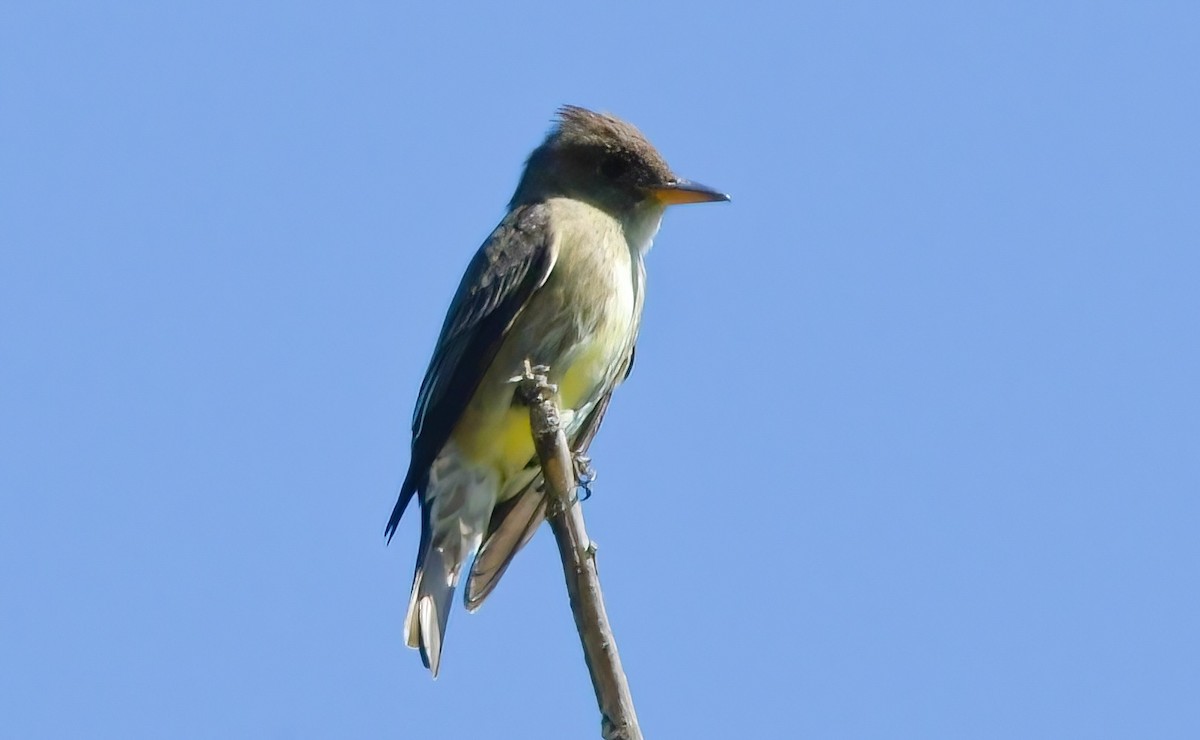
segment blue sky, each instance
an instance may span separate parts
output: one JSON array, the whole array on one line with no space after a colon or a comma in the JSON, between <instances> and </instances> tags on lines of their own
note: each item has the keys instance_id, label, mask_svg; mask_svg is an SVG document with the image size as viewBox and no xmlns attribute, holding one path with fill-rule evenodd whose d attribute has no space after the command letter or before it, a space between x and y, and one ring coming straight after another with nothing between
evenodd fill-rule
<instances>
[{"instance_id":1,"label":"blue sky","mask_svg":"<svg viewBox=\"0 0 1200 740\"><path fill-rule=\"evenodd\" d=\"M479 614L453 614L440 678L433 683L400 634L417 537L414 516L386 548L381 533L407 464L408 418L443 313L467 260L502 214L523 161L562 102L609 110L639 125L683 175L730 191L734 203L671 211L649 258L649 291L637 363L592 451L601 476L586 510L621 651L648 737L1009 738L1200 737L1200 542L1200 206L1200 11L1194 3L698 3L467 6L352 3L22 3L5 8L0 34L0 711L7 737L591 737L598 722L549 531L540 532Z\"/></svg>"}]
</instances>

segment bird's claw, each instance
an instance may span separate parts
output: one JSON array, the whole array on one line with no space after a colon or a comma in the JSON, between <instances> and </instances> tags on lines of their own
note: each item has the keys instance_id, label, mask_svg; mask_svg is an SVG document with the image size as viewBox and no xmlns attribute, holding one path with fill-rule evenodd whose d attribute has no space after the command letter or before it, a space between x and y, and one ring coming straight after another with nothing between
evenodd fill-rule
<instances>
[{"instance_id":1,"label":"bird's claw","mask_svg":"<svg viewBox=\"0 0 1200 740\"><path fill-rule=\"evenodd\" d=\"M575 476L578 488L582 492L578 497L578 501L586 501L592 496L591 484L596 480L597 474L595 468L591 464L591 458L578 452L573 454L572 458Z\"/></svg>"},{"instance_id":2,"label":"bird's claw","mask_svg":"<svg viewBox=\"0 0 1200 740\"><path fill-rule=\"evenodd\" d=\"M508 382L514 384L519 384L529 381L533 381L539 388L552 395L557 393L558 389L556 384L552 384L548 382L548 374L551 368L547 365L532 365L529 360L525 360L523 370L521 374L509 378Z\"/></svg>"}]
</instances>

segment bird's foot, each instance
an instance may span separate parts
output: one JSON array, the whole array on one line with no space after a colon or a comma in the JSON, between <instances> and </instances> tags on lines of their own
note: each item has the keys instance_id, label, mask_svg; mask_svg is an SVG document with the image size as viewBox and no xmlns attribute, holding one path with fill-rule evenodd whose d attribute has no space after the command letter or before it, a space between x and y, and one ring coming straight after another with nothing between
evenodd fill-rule
<instances>
[{"instance_id":1,"label":"bird's foot","mask_svg":"<svg viewBox=\"0 0 1200 740\"><path fill-rule=\"evenodd\" d=\"M526 390L530 391L531 399L525 399L527 403L537 400L536 396L543 393L548 394L545 398L553 397L558 391L557 385L549 383L548 376L550 369L549 365L533 365L526 358L522 373L509 379L509 383L522 385L522 394Z\"/></svg>"},{"instance_id":2,"label":"bird's foot","mask_svg":"<svg viewBox=\"0 0 1200 740\"><path fill-rule=\"evenodd\" d=\"M590 498L592 494L591 485L596 479L598 473L591 464L591 458L579 452L574 452L572 458L574 472L579 492L578 501L585 501Z\"/></svg>"}]
</instances>

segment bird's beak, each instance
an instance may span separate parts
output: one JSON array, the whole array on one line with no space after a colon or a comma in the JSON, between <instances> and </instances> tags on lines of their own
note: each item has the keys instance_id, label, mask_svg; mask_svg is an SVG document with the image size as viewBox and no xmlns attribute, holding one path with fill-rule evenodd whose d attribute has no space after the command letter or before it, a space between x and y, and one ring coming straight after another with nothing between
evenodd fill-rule
<instances>
[{"instance_id":1,"label":"bird's beak","mask_svg":"<svg viewBox=\"0 0 1200 740\"><path fill-rule=\"evenodd\" d=\"M669 184L651 189L654 197L664 205L673 205L693 203L729 201L731 196L697 183L681 179L677 179Z\"/></svg>"}]
</instances>

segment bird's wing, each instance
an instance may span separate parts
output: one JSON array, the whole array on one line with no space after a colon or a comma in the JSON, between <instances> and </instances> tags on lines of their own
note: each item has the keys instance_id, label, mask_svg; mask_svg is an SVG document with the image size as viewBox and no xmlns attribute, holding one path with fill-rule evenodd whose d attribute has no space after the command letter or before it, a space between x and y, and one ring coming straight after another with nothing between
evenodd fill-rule
<instances>
[{"instance_id":1,"label":"bird's wing","mask_svg":"<svg viewBox=\"0 0 1200 740\"><path fill-rule=\"evenodd\" d=\"M491 517L488 533L474 561L464 594L464 602L468 610L475 611L494 589L517 553L533 536L546 515L546 501L541 474L539 472L520 493L497 506ZM616 376L617 380L599 399L571 441L571 450L578 455L585 454L599 428L609 405L615 386L625 379L632 370L644 296L645 272L640 258L635 265L635 305L633 337L628 354ZM536 460L530 464L537 466Z\"/></svg>"},{"instance_id":2,"label":"bird's wing","mask_svg":"<svg viewBox=\"0 0 1200 740\"><path fill-rule=\"evenodd\" d=\"M502 340L533 292L545 283L557 257L557 243L550 229L547 206L540 204L520 206L506 217L479 249L469 265L448 312L418 396L412 424L413 437L410 466L384 534L390 540L413 494L425 485L429 469L494 358Z\"/></svg>"}]
</instances>

